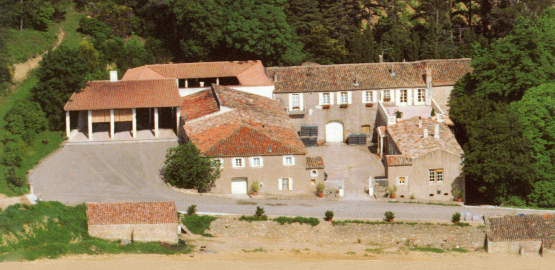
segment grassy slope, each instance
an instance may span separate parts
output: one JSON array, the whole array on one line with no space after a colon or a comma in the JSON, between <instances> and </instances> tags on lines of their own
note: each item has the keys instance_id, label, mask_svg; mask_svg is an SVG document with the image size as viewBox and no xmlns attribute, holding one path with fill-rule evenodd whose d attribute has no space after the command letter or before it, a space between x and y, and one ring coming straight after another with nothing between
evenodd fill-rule
<instances>
[{"instance_id":1,"label":"grassy slope","mask_svg":"<svg viewBox=\"0 0 555 270\"><path fill-rule=\"evenodd\" d=\"M45 32L31 29L25 29L21 31L14 29L8 29L7 32L9 37L7 41L8 53L11 60L15 63L23 62L30 58L36 57L52 47L55 43L57 39L57 33L60 29L53 25Z\"/></svg>"},{"instance_id":2,"label":"grassy slope","mask_svg":"<svg viewBox=\"0 0 555 270\"><path fill-rule=\"evenodd\" d=\"M51 152L58 148L64 139L62 132L45 131L37 136L37 137L30 147L27 148L23 157L22 167L17 170L18 175L24 177L27 171L33 168L35 164ZM8 96L0 97L0 130L2 130L6 124L4 118L7 112L18 102L31 97L31 89L37 84L38 80L35 74L31 72L26 80L17 86ZM50 27L57 30L59 25L66 33L62 44L68 46L77 46L83 38L82 34L75 32L78 27L78 23L82 15L70 8L66 14L66 20L60 24ZM6 167L0 164L0 193L10 196L15 196L20 195L27 191L26 189L16 190L11 190L8 186L5 180L5 175ZM3 152L3 144L0 142L0 159L2 158ZM48 141L48 144L43 144L42 141ZM40 49L39 51L41 54L44 49ZM50 46L54 44L56 37Z\"/></svg>"}]
</instances>

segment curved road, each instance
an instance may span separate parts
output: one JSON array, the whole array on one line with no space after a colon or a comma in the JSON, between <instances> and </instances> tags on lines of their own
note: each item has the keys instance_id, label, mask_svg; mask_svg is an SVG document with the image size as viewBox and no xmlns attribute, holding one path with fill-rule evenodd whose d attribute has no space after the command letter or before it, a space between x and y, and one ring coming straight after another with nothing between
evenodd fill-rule
<instances>
[{"instance_id":1,"label":"curved road","mask_svg":"<svg viewBox=\"0 0 555 270\"><path fill-rule=\"evenodd\" d=\"M527 213L545 213L546 211L511 209L491 207L470 207L399 203L391 203L384 201L377 201L369 197L357 197L359 200L338 199L296 199L258 198L252 199L246 196L226 196L187 194L176 191L167 186L159 177L159 169L163 164L166 149L176 146L178 142L146 142L136 143L66 145L41 161L29 174L29 181L43 200L55 200L71 205L87 202L146 201L176 201L178 211L185 211L189 205L196 204L200 213L253 214L257 205L264 206L267 215L323 217L325 210L334 210L336 218L355 219L382 219L385 211L394 211L398 220L436 220L449 221L454 212L469 213L476 215L497 215Z\"/></svg>"}]
</instances>

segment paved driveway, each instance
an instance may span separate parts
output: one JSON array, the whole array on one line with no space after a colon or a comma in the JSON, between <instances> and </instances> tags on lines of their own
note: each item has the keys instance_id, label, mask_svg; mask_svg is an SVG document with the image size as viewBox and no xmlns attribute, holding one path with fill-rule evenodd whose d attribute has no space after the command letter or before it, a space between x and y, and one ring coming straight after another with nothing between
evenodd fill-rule
<instances>
[{"instance_id":1,"label":"paved driveway","mask_svg":"<svg viewBox=\"0 0 555 270\"><path fill-rule=\"evenodd\" d=\"M370 176L382 176L386 174L382 162L378 159L376 155L372 154L366 146L350 146L343 143L328 143L327 145L319 147L311 147L307 148L308 156L323 156L325 167L324 171L328 174L327 186L332 186L335 182L343 181L345 189L345 195L344 199L367 199L368 195L363 192L368 186L368 180Z\"/></svg>"},{"instance_id":2,"label":"paved driveway","mask_svg":"<svg viewBox=\"0 0 555 270\"><path fill-rule=\"evenodd\" d=\"M41 161L29 175L29 182L33 184L36 193L40 193L44 200L55 200L72 205L85 202L150 201L175 201L179 211L185 211L190 204L197 204L199 212L246 214L254 214L255 205L263 205L268 215L322 217L326 210L334 210L336 218L382 219L385 211L394 211L399 219L424 220L449 220L454 212L470 212L474 215L487 214L527 213L539 211L532 211L492 208L475 208L396 203L368 200L351 200L344 198L339 200L317 199L285 199L281 200L260 198L252 199L245 196L229 197L184 194L170 189L159 177L159 170L162 166L167 148L176 146L177 142L146 142L97 145L67 145ZM353 159L355 154L363 148L330 145L318 148L325 160L328 173L331 177L350 175L355 179L365 180L368 176L362 175L358 178L357 174L374 174L374 169L363 168L366 162L371 161L372 155L368 155L355 165L342 166L348 158ZM350 189L361 198L369 198L359 190L367 183L358 185L355 180L346 182L347 193ZM340 162L333 166L332 159Z\"/></svg>"}]
</instances>

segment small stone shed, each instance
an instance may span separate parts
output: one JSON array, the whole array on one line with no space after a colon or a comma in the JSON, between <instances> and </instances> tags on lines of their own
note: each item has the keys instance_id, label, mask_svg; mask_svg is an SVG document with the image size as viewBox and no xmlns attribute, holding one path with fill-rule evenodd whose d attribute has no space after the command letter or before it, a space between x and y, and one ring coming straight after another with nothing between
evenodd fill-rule
<instances>
[{"instance_id":1,"label":"small stone shed","mask_svg":"<svg viewBox=\"0 0 555 270\"><path fill-rule=\"evenodd\" d=\"M170 243L174 244L178 242L178 220L175 202L149 202L127 203L117 202L119 203L86 203L87 208L86 212L88 219L88 231L91 236L111 240L149 242L153 241Z\"/></svg>"},{"instance_id":2,"label":"small stone shed","mask_svg":"<svg viewBox=\"0 0 555 270\"><path fill-rule=\"evenodd\" d=\"M555 219L552 214L546 214L542 215L511 215L500 217L485 217L486 225L486 249L488 253L501 254L542 255L550 254L551 255L555 254Z\"/></svg>"}]
</instances>

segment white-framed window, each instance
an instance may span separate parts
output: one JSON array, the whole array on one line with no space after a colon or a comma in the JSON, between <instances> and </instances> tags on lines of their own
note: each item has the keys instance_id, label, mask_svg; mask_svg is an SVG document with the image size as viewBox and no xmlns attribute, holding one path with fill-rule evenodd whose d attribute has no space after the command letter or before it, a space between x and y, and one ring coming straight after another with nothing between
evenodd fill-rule
<instances>
[{"instance_id":1,"label":"white-framed window","mask_svg":"<svg viewBox=\"0 0 555 270\"><path fill-rule=\"evenodd\" d=\"M400 98L399 102L402 103L407 103L408 99L408 92L407 94L408 90L406 89L402 89L404 90L400 90L400 95L399 99Z\"/></svg>"},{"instance_id":2,"label":"white-framed window","mask_svg":"<svg viewBox=\"0 0 555 270\"><path fill-rule=\"evenodd\" d=\"M224 159L220 158L214 158L212 159L214 163L217 162L219 163L219 168L222 169L224 168Z\"/></svg>"},{"instance_id":3,"label":"white-framed window","mask_svg":"<svg viewBox=\"0 0 555 270\"><path fill-rule=\"evenodd\" d=\"M330 103L331 98L330 97L330 93L323 93L322 96L322 104L325 105L329 105Z\"/></svg>"},{"instance_id":4,"label":"white-framed window","mask_svg":"<svg viewBox=\"0 0 555 270\"><path fill-rule=\"evenodd\" d=\"M232 160L232 164L233 168L244 168L245 166L244 158L233 158Z\"/></svg>"},{"instance_id":5,"label":"white-framed window","mask_svg":"<svg viewBox=\"0 0 555 270\"><path fill-rule=\"evenodd\" d=\"M299 110L300 108L300 99L299 94L293 94L291 95L292 101L292 109L295 110Z\"/></svg>"},{"instance_id":6,"label":"white-framed window","mask_svg":"<svg viewBox=\"0 0 555 270\"><path fill-rule=\"evenodd\" d=\"M400 177L397 177L397 185L402 186L408 185L408 177L404 176Z\"/></svg>"},{"instance_id":7,"label":"white-framed window","mask_svg":"<svg viewBox=\"0 0 555 270\"><path fill-rule=\"evenodd\" d=\"M312 169L314 170L311 170L311 177L317 177L318 175L318 171L316 169Z\"/></svg>"},{"instance_id":8,"label":"white-framed window","mask_svg":"<svg viewBox=\"0 0 555 270\"><path fill-rule=\"evenodd\" d=\"M282 178L278 179L279 190L293 190L293 179L291 178Z\"/></svg>"},{"instance_id":9,"label":"white-framed window","mask_svg":"<svg viewBox=\"0 0 555 270\"><path fill-rule=\"evenodd\" d=\"M437 183L442 183L444 178L444 170L442 169L430 169L429 172L429 181L430 183L434 183L439 182Z\"/></svg>"},{"instance_id":10,"label":"white-framed window","mask_svg":"<svg viewBox=\"0 0 555 270\"><path fill-rule=\"evenodd\" d=\"M284 156L283 159L283 165L288 166L290 166L295 165L295 161L294 156Z\"/></svg>"},{"instance_id":11,"label":"white-framed window","mask_svg":"<svg viewBox=\"0 0 555 270\"><path fill-rule=\"evenodd\" d=\"M363 103L373 103L373 91L364 91L363 94L364 94Z\"/></svg>"},{"instance_id":12,"label":"white-framed window","mask_svg":"<svg viewBox=\"0 0 555 270\"><path fill-rule=\"evenodd\" d=\"M391 102L391 91L389 90L382 90L382 101L385 102Z\"/></svg>"},{"instance_id":13,"label":"white-framed window","mask_svg":"<svg viewBox=\"0 0 555 270\"><path fill-rule=\"evenodd\" d=\"M340 95L340 104L348 104L348 92L341 92Z\"/></svg>"},{"instance_id":14,"label":"white-framed window","mask_svg":"<svg viewBox=\"0 0 555 270\"><path fill-rule=\"evenodd\" d=\"M262 167L263 165L263 158L261 157L251 157L250 160L250 166L253 167Z\"/></svg>"},{"instance_id":15,"label":"white-framed window","mask_svg":"<svg viewBox=\"0 0 555 270\"><path fill-rule=\"evenodd\" d=\"M425 102L426 100L426 89L418 89L417 92L417 101L420 102Z\"/></svg>"}]
</instances>

